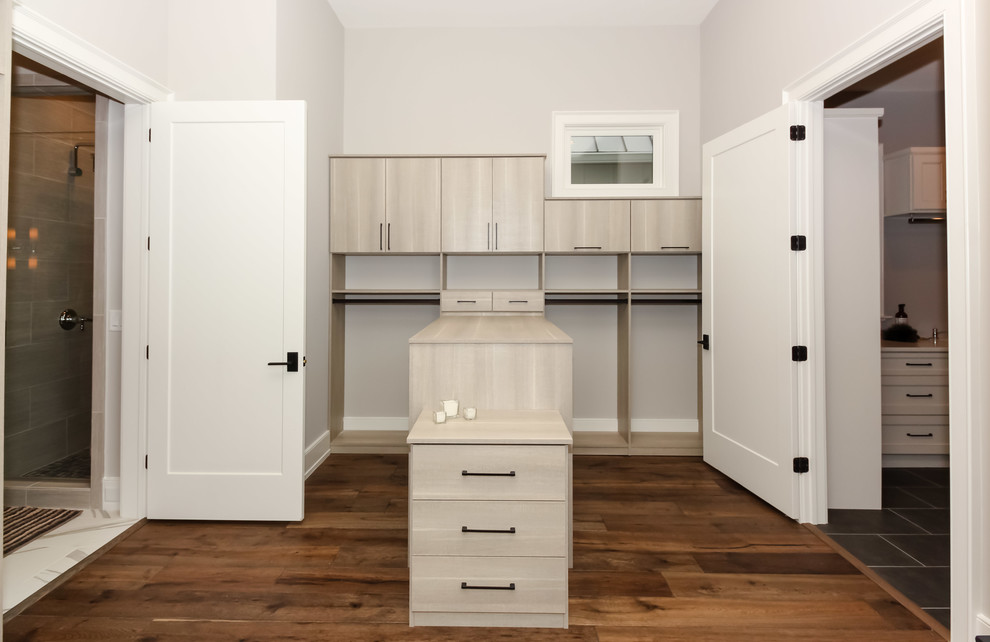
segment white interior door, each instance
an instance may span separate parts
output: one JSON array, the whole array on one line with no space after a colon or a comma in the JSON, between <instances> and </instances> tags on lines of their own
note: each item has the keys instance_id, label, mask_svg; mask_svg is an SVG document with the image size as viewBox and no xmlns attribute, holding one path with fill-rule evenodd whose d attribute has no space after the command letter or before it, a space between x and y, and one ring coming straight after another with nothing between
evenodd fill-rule
<instances>
[{"instance_id":1,"label":"white interior door","mask_svg":"<svg viewBox=\"0 0 990 642\"><path fill-rule=\"evenodd\" d=\"M790 124L790 105L785 105L703 146L703 332L709 336L710 349L703 351L703 418L704 460L792 518L798 516L798 475L792 471L797 429L796 403L796 364L790 359L793 342L793 253L790 249L792 197Z\"/></svg>"},{"instance_id":2,"label":"white interior door","mask_svg":"<svg viewBox=\"0 0 990 642\"><path fill-rule=\"evenodd\" d=\"M305 106L302 102L250 102L158 103L152 108L149 319L148 517L166 519L299 520L303 515L305 216ZM269 362L287 362L290 354L298 355L298 371Z\"/></svg>"}]
</instances>

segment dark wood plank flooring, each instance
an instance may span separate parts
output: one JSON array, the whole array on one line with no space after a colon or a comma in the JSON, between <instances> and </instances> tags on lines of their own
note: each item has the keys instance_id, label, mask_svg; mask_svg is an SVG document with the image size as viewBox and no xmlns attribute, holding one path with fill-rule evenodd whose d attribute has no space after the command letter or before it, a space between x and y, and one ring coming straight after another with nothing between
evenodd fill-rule
<instances>
[{"instance_id":1,"label":"dark wood plank flooring","mask_svg":"<svg viewBox=\"0 0 990 642\"><path fill-rule=\"evenodd\" d=\"M59 588L4 625L4 640L142 640L424 640L726 641L741 642L769 640L907 642L942 639L805 528L790 521L696 458L580 456L574 458L574 567L570 575L569 630L408 628L408 575L406 566L407 470L405 455L333 455L306 483L306 520L291 524L149 522Z\"/></svg>"}]
</instances>

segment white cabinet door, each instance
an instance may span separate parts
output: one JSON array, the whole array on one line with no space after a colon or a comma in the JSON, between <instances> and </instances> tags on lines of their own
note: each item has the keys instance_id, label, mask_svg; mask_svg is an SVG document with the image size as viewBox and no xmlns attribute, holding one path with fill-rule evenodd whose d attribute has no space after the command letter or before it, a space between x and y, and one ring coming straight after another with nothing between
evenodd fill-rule
<instances>
[{"instance_id":1,"label":"white cabinet door","mask_svg":"<svg viewBox=\"0 0 990 642\"><path fill-rule=\"evenodd\" d=\"M386 167L384 158L335 158L330 160L331 172L330 188L331 240L331 251L363 253L382 252L386 250L386 230L385 189Z\"/></svg>"},{"instance_id":2,"label":"white cabinet door","mask_svg":"<svg viewBox=\"0 0 990 642\"><path fill-rule=\"evenodd\" d=\"M440 249L440 158L387 158L385 162L385 226L383 247L386 252L427 253L438 253Z\"/></svg>"},{"instance_id":3,"label":"white cabinet door","mask_svg":"<svg viewBox=\"0 0 990 642\"><path fill-rule=\"evenodd\" d=\"M148 517L165 519L300 520L303 515L304 326L305 314L305 103L273 102L162 103L153 105L150 180L148 471ZM298 356L298 371L269 363L291 361L291 355Z\"/></svg>"},{"instance_id":4,"label":"white cabinet door","mask_svg":"<svg viewBox=\"0 0 990 642\"><path fill-rule=\"evenodd\" d=\"M672 252L701 252L701 203L700 199L667 199L663 200L631 200L631 252Z\"/></svg>"},{"instance_id":5,"label":"white cabinet door","mask_svg":"<svg viewBox=\"0 0 990 642\"><path fill-rule=\"evenodd\" d=\"M507 157L493 159L493 198L494 250L502 252L543 252L544 223L543 219L544 197L544 157Z\"/></svg>"},{"instance_id":6,"label":"white cabinet door","mask_svg":"<svg viewBox=\"0 0 990 642\"><path fill-rule=\"evenodd\" d=\"M793 472L796 426L796 363L791 361L792 334L792 253L789 248L791 183L790 173L789 104L705 144L703 151L703 332L710 337L710 350L703 351L703 414L704 460L787 515L798 517L798 474Z\"/></svg>"},{"instance_id":7,"label":"white cabinet door","mask_svg":"<svg viewBox=\"0 0 990 642\"><path fill-rule=\"evenodd\" d=\"M494 232L492 224L492 158L443 158L441 162L442 177L441 181L442 207L442 248L444 252L488 252L494 249Z\"/></svg>"}]
</instances>

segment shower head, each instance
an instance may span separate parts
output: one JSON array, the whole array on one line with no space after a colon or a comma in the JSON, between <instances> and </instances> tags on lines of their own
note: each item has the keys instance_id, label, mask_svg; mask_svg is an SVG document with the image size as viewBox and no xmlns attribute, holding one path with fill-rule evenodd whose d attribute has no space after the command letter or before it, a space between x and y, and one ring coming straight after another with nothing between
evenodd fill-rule
<instances>
[{"instance_id":1,"label":"shower head","mask_svg":"<svg viewBox=\"0 0 990 642\"><path fill-rule=\"evenodd\" d=\"M70 165L67 173L71 176L80 176L83 174L83 170L78 165L78 152L80 147L95 147L95 143L80 143L74 146L71 154Z\"/></svg>"}]
</instances>

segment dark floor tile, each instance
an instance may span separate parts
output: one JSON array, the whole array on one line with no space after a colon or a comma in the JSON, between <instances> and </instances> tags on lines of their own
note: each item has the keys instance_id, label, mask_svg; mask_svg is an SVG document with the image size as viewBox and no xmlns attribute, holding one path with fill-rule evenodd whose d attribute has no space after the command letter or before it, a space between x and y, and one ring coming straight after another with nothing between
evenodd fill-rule
<instances>
[{"instance_id":1,"label":"dark floor tile","mask_svg":"<svg viewBox=\"0 0 990 642\"><path fill-rule=\"evenodd\" d=\"M909 509L896 509L894 512L898 515L915 524L931 534L945 534L949 533L950 523L950 515L948 509L934 509L913 508Z\"/></svg>"},{"instance_id":2,"label":"dark floor tile","mask_svg":"<svg viewBox=\"0 0 990 642\"><path fill-rule=\"evenodd\" d=\"M834 509L829 511L829 523L818 527L827 534L924 534L925 531L889 510L860 510Z\"/></svg>"},{"instance_id":3,"label":"dark floor tile","mask_svg":"<svg viewBox=\"0 0 990 642\"><path fill-rule=\"evenodd\" d=\"M862 535L831 535L832 539L859 560L868 566L920 566L919 562L877 534L864 534Z\"/></svg>"},{"instance_id":4,"label":"dark floor tile","mask_svg":"<svg viewBox=\"0 0 990 642\"><path fill-rule=\"evenodd\" d=\"M915 474L915 471L924 469L890 468L882 468L882 487L889 487L916 486L934 486L936 484L927 478Z\"/></svg>"},{"instance_id":5,"label":"dark floor tile","mask_svg":"<svg viewBox=\"0 0 990 642\"><path fill-rule=\"evenodd\" d=\"M889 542L926 566L948 566L950 562L950 541L948 533L937 535L890 535L882 536Z\"/></svg>"},{"instance_id":6,"label":"dark floor tile","mask_svg":"<svg viewBox=\"0 0 990 642\"><path fill-rule=\"evenodd\" d=\"M918 496L898 487L888 487L882 489L882 508L928 508L932 506ZM936 487L932 490L939 490ZM920 489L911 489L914 490L922 490Z\"/></svg>"},{"instance_id":7,"label":"dark floor tile","mask_svg":"<svg viewBox=\"0 0 990 642\"><path fill-rule=\"evenodd\" d=\"M924 611L936 619L941 624L947 628L950 628L950 619L951 612L949 608L925 608Z\"/></svg>"},{"instance_id":8,"label":"dark floor tile","mask_svg":"<svg viewBox=\"0 0 990 642\"><path fill-rule=\"evenodd\" d=\"M877 567L873 570L921 608L948 608L950 604L950 577L949 568L941 567Z\"/></svg>"},{"instance_id":9,"label":"dark floor tile","mask_svg":"<svg viewBox=\"0 0 990 642\"><path fill-rule=\"evenodd\" d=\"M943 486L941 487L927 487L909 488L893 489L910 496L915 497L935 508L949 508L950 504L950 488ZM884 508L911 508L917 506L902 505L904 506L888 506L884 504Z\"/></svg>"},{"instance_id":10,"label":"dark floor tile","mask_svg":"<svg viewBox=\"0 0 990 642\"><path fill-rule=\"evenodd\" d=\"M946 467L944 468L914 468L904 469L911 473L935 485L948 487L950 484L950 469Z\"/></svg>"}]
</instances>

